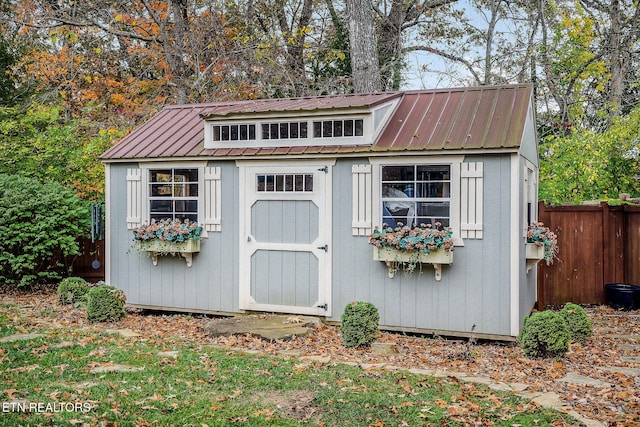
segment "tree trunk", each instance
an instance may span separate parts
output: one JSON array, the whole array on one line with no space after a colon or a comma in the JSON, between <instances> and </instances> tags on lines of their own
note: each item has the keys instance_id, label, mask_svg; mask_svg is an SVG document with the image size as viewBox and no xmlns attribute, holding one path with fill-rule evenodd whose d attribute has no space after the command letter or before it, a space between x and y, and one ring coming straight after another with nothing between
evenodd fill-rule
<instances>
[{"instance_id":1,"label":"tree trunk","mask_svg":"<svg viewBox=\"0 0 640 427\"><path fill-rule=\"evenodd\" d=\"M609 44L610 54L610 66L611 78L609 96L609 107L611 116L619 115L621 110L623 91L623 84L624 70L621 48L621 15L619 0L613 0L610 5L611 35Z\"/></svg>"},{"instance_id":2,"label":"tree trunk","mask_svg":"<svg viewBox=\"0 0 640 427\"><path fill-rule=\"evenodd\" d=\"M349 30L350 52L353 83L353 88L356 93L372 93L381 91L381 78L377 47L377 42L373 10L371 0L347 0L346 3L349 22Z\"/></svg>"}]
</instances>

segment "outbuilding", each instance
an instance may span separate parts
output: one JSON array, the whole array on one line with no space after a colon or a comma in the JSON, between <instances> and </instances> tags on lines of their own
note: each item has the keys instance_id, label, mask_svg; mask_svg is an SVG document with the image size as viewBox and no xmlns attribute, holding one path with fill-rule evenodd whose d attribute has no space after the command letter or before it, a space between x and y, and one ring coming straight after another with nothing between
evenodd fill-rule
<instances>
[{"instance_id":1,"label":"outbuilding","mask_svg":"<svg viewBox=\"0 0 640 427\"><path fill-rule=\"evenodd\" d=\"M313 315L337 322L345 306L353 301L369 301L379 309L382 329L461 336L511 339L518 335L524 319L536 303L536 261L527 259L526 228L537 219L538 154L532 87L525 84L464 88L224 102L168 106L100 156L106 167L106 282L124 291L129 305L143 308L221 314L272 312ZM375 260L368 236L384 223L393 225L437 222L452 227L455 247L451 261L422 265L410 274L395 273L383 262ZM156 218L188 218L204 227L197 251L174 257L136 249L131 230Z\"/></svg>"}]
</instances>

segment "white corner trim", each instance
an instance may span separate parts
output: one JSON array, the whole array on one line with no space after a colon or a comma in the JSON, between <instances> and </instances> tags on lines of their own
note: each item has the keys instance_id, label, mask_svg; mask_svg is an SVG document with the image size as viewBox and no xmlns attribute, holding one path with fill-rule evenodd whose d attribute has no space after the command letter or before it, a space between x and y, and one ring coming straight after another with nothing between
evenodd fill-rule
<instances>
[{"instance_id":1,"label":"white corner trim","mask_svg":"<svg viewBox=\"0 0 640 427\"><path fill-rule=\"evenodd\" d=\"M111 215L111 164L105 164L105 236L104 234L105 242L105 283L109 285L111 284L111 234L112 230Z\"/></svg>"},{"instance_id":2,"label":"white corner trim","mask_svg":"<svg viewBox=\"0 0 640 427\"><path fill-rule=\"evenodd\" d=\"M520 245L521 240L519 227L520 215L520 164L520 156L517 154L511 154L511 178L510 185L511 189L510 218L510 236L509 240L510 244L510 271L509 275L510 279L510 310L511 314L510 325L510 331L512 336L517 336L519 331L520 317L520 263L521 251L524 245Z\"/></svg>"}]
</instances>

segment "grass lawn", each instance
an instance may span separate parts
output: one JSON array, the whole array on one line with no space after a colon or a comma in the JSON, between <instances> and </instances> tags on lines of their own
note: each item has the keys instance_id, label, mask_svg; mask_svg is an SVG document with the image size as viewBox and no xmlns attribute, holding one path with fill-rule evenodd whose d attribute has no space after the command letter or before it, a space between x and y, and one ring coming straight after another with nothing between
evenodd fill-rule
<instances>
[{"instance_id":1,"label":"grass lawn","mask_svg":"<svg viewBox=\"0 0 640 427\"><path fill-rule=\"evenodd\" d=\"M367 370L341 364L323 364L308 360L267 357L199 344L191 340L169 337L165 340L140 337L126 338L89 329L56 328L22 318L17 306L0 303L0 338L18 333L42 333L40 338L0 343L0 426L72 425L105 426L225 426L229 425L282 426L314 425L329 426L446 426L464 425L539 426L579 425L562 413L541 408L511 394L493 391L482 385L461 383L452 378L435 378L385 370Z\"/></svg>"}]
</instances>

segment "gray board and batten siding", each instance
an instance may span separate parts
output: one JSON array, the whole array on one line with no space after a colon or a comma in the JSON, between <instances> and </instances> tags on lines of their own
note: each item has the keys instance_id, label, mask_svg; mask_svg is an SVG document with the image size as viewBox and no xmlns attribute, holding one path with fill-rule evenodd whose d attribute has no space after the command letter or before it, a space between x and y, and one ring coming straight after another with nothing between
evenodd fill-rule
<instances>
[{"instance_id":1,"label":"gray board and batten siding","mask_svg":"<svg viewBox=\"0 0 640 427\"><path fill-rule=\"evenodd\" d=\"M509 339L517 335L523 319L536 302L536 269L527 272L523 237L526 189L524 183L527 165L537 167L537 149L530 86L503 86L494 87L332 97L320 97L322 108L333 108L332 114L348 113L350 108L369 109L399 98L395 111L374 143L344 146L309 146L254 148L205 148L203 132L204 118L238 114L290 114L289 109L296 109L296 100L218 103L168 107L102 156L107 168L107 281L125 292L128 304L139 307L180 311L229 314L244 313L242 283L249 274L251 297L270 306L286 306L292 297L295 304L309 305L317 298L315 280L324 274L331 288L325 301L330 307L326 320L338 322L345 306L355 300L369 301L378 307L381 316L380 327L386 329L468 336L473 329L475 336ZM374 164L377 157L446 159L449 153L466 163L483 164L482 237L463 239L455 251L453 264L442 266L442 279L436 282L432 265L426 264L408 276L401 271L391 279L383 262L372 261L372 248L366 235L353 235L353 166ZM181 257L163 256L155 267L146 253L137 251L127 223L127 172L140 167L160 167L173 163L220 169L219 230L206 232L190 268ZM327 218L308 200L261 200L241 200L252 164L274 166L327 164ZM319 264L323 252L321 244L296 253L278 252L278 244L309 245L317 228L328 231L326 260ZM247 226L257 246L250 255L249 272L243 271L246 243L241 232ZM299 114L314 110L314 98L305 99ZM290 272L298 282L311 282L308 289L297 287L287 280ZM256 265L268 273L255 275Z\"/></svg>"},{"instance_id":2,"label":"gray board and batten siding","mask_svg":"<svg viewBox=\"0 0 640 427\"><path fill-rule=\"evenodd\" d=\"M334 190L332 244L332 261L333 311L330 320L339 321L342 308L352 301L370 301L380 310L382 325L389 328L420 329L468 333L474 324L476 332L489 331L497 335L509 335L510 320L509 303L510 284L508 266L509 248L501 243L501 237L509 234L509 177L510 165L508 156L483 156L484 167L495 172L485 175L485 184L501 190L484 194L486 206L500 207L485 219L485 228L493 230L481 240L468 240L454 252L454 265L443 267L442 281L435 282L432 266L428 265L410 275L399 273L391 280L384 264L371 260L371 248L366 237L351 235L351 167L358 159L338 160L333 170ZM209 233L202 243L200 252L195 254L192 267L187 268L183 259L169 256L162 258L155 267L146 253L135 250L131 232L124 221L114 221L111 225L111 264L118 267L111 270L110 282L125 291L128 304L180 311L238 313L238 240L237 219L240 215L237 198L238 173L234 162L216 162L221 166L225 184L222 192L224 225L220 233ZM126 197L125 174L130 164L115 164L110 166L111 198L121 200ZM111 203L111 215L115 218L125 218L125 203ZM292 230L290 235L304 235L309 226L297 231ZM292 225L302 226L301 222L287 221Z\"/></svg>"}]
</instances>

